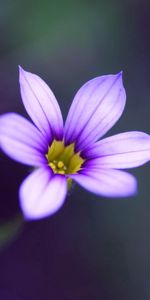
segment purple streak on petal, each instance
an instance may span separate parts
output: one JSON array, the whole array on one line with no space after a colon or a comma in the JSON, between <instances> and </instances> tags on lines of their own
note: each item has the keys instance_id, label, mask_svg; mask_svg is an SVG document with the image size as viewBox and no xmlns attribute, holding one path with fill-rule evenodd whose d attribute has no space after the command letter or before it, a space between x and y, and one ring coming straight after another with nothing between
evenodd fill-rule
<instances>
[{"instance_id":1,"label":"purple streak on petal","mask_svg":"<svg viewBox=\"0 0 150 300\"><path fill-rule=\"evenodd\" d=\"M134 195L137 191L137 184L136 180L134 176L128 173L122 171L110 169L100 169L102 168L97 169L91 168L91 169L87 170L89 169L83 170L80 174L70 175L72 176L70 177L87 190L96 194L108 197L125 197Z\"/></svg>"},{"instance_id":2,"label":"purple streak on petal","mask_svg":"<svg viewBox=\"0 0 150 300\"><path fill-rule=\"evenodd\" d=\"M67 181L65 176L59 175L53 175L51 170L47 167L48 168L41 168L37 170L27 177L22 184L19 191L20 199L20 203L25 219L38 219L49 216L53 214L60 209L64 202L66 196L67 190Z\"/></svg>"},{"instance_id":3,"label":"purple streak on petal","mask_svg":"<svg viewBox=\"0 0 150 300\"><path fill-rule=\"evenodd\" d=\"M48 146L44 138L37 128L24 118L14 113L9 113L1 116L0 119L0 146L5 153L12 158L18 161L28 165L36 166L40 166L46 163L45 153L47 152Z\"/></svg>"},{"instance_id":4,"label":"purple streak on petal","mask_svg":"<svg viewBox=\"0 0 150 300\"><path fill-rule=\"evenodd\" d=\"M115 75L111 75L98 77L86 83L78 92L75 97L67 118L65 126L65 137L66 145L76 140L76 150L79 151L83 149L97 140L105 134L117 121L120 117L123 111L125 104L126 95L123 86L121 73Z\"/></svg>"},{"instance_id":5,"label":"purple streak on petal","mask_svg":"<svg viewBox=\"0 0 150 300\"><path fill-rule=\"evenodd\" d=\"M91 146L86 150L82 154L84 158L89 159L85 165L89 168L89 166L107 168L116 168L118 169L123 168L127 168L136 167L142 165L150 160L150 136L142 132L127 132L125 133L118 134L111 137L106 138L98 142Z\"/></svg>"},{"instance_id":6,"label":"purple streak on petal","mask_svg":"<svg viewBox=\"0 0 150 300\"><path fill-rule=\"evenodd\" d=\"M34 74L25 71L20 67L19 77L20 81L20 87L22 99L27 112L35 124L40 130L47 138L49 143L52 139L52 135L57 139L62 139L63 135L63 121L61 112L59 106L55 97L51 90L45 82L38 76Z\"/></svg>"}]
</instances>

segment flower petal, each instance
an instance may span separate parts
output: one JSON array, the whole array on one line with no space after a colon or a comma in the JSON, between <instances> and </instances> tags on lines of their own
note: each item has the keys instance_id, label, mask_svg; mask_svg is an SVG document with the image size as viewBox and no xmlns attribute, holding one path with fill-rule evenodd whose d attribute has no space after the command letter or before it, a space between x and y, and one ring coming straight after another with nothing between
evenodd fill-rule
<instances>
[{"instance_id":1,"label":"flower petal","mask_svg":"<svg viewBox=\"0 0 150 300\"><path fill-rule=\"evenodd\" d=\"M61 112L58 104L56 99L54 95L46 83L38 76L34 74L24 71L20 66L20 73L19 77L20 81L20 87L22 99L27 112L35 124L40 130L47 138L50 143L52 136L58 139L62 139L63 135L63 121Z\"/></svg>"},{"instance_id":2,"label":"flower petal","mask_svg":"<svg viewBox=\"0 0 150 300\"><path fill-rule=\"evenodd\" d=\"M120 117L123 111L125 104L126 96L122 81L122 74L120 73L116 75L111 75L98 77L88 82L84 85L80 89L75 96L74 100L69 111L65 126L65 137L66 145L76 141L76 150L79 151L83 149L103 136L117 121Z\"/></svg>"},{"instance_id":3,"label":"flower petal","mask_svg":"<svg viewBox=\"0 0 150 300\"><path fill-rule=\"evenodd\" d=\"M150 136L142 132L128 132L119 134L106 138L96 143L87 149L82 155L87 158L93 158L86 162L87 167L93 166L91 167L114 168L128 168L140 166L150 160Z\"/></svg>"},{"instance_id":4,"label":"flower petal","mask_svg":"<svg viewBox=\"0 0 150 300\"><path fill-rule=\"evenodd\" d=\"M73 179L83 187L88 190L96 194L108 197L125 197L130 196L136 193L137 189L137 185L136 180L133 175L130 174L122 171L110 169L98 169L90 168L92 169L87 170L89 169L84 170L79 174L71 175L72 180Z\"/></svg>"},{"instance_id":5,"label":"flower petal","mask_svg":"<svg viewBox=\"0 0 150 300\"><path fill-rule=\"evenodd\" d=\"M47 167L41 168L35 171L25 179L20 188L19 194L20 196L20 204L24 215L26 219L38 219L49 216L55 213L63 204L66 196L67 190L67 181L65 177L61 175L53 175L51 170Z\"/></svg>"},{"instance_id":6,"label":"flower petal","mask_svg":"<svg viewBox=\"0 0 150 300\"><path fill-rule=\"evenodd\" d=\"M0 116L0 146L5 153L12 158L20 162L28 165L32 165L39 166L46 162L45 154L48 148L47 142L43 137L41 133L37 129L37 128L24 118L14 113L8 113Z\"/></svg>"}]
</instances>

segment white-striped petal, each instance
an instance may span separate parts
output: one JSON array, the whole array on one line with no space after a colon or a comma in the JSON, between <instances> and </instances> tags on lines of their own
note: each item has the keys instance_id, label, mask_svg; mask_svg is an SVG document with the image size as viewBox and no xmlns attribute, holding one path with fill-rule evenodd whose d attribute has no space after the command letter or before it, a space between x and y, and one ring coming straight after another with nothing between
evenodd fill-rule
<instances>
[{"instance_id":1,"label":"white-striped petal","mask_svg":"<svg viewBox=\"0 0 150 300\"><path fill-rule=\"evenodd\" d=\"M127 132L119 134L104 139L96 143L84 151L83 155L88 159L87 166L107 168L115 168L119 169L136 167L142 165L150 160L150 136L142 132Z\"/></svg>"},{"instance_id":2,"label":"white-striped petal","mask_svg":"<svg viewBox=\"0 0 150 300\"><path fill-rule=\"evenodd\" d=\"M110 169L104 169L100 168L98 169L91 168L84 170L80 173L79 174L71 175L71 178L75 180L76 182L89 191L94 193L100 195L108 197L126 197L134 195L137 191L137 183L135 177L132 175L123 171L116 170Z\"/></svg>"},{"instance_id":3,"label":"white-striped petal","mask_svg":"<svg viewBox=\"0 0 150 300\"><path fill-rule=\"evenodd\" d=\"M35 171L24 180L20 188L19 194L20 198L20 203L25 219L38 219L49 216L55 213L63 204L66 196L67 190L67 181L65 176L59 175L53 175L51 170L47 167L41 168Z\"/></svg>"},{"instance_id":4,"label":"white-striped petal","mask_svg":"<svg viewBox=\"0 0 150 300\"><path fill-rule=\"evenodd\" d=\"M47 139L50 142L53 136L58 139L62 139L63 135L63 121L61 112L59 106L55 97L53 93L46 83L38 76L29 72L24 71L20 66L19 78L20 82L20 89L23 102L27 112L35 124Z\"/></svg>"},{"instance_id":5,"label":"white-striped petal","mask_svg":"<svg viewBox=\"0 0 150 300\"><path fill-rule=\"evenodd\" d=\"M123 111L125 104L126 96L122 81L122 74L120 73L116 75L111 75L98 77L88 82L84 85L81 88L76 94L70 109L68 115L65 126L65 139L66 145L70 143L75 142L77 151L81 151L104 135L117 121L120 117Z\"/></svg>"},{"instance_id":6,"label":"white-striped petal","mask_svg":"<svg viewBox=\"0 0 150 300\"><path fill-rule=\"evenodd\" d=\"M47 153L48 145L46 141L42 135L35 126L31 124L31 123L21 116L17 114L13 113L8 113L0 116L0 146L3 151L9 156L19 162L29 165L36 166L40 166L46 162L45 154Z\"/></svg>"}]
</instances>

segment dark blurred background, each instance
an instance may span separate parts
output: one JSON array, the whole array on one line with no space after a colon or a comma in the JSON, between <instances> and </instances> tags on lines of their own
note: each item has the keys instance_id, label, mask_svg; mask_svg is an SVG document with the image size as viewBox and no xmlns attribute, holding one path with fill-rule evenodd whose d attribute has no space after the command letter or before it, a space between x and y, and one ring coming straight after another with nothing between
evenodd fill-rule
<instances>
[{"instance_id":1,"label":"dark blurred background","mask_svg":"<svg viewBox=\"0 0 150 300\"><path fill-rule=\"evenodd\" d=\"M31 0L0 0L0 113L14 111L26 116L20 97L18 79L18 63L27 70L38 74L50 85L56 96L65 117L75 93L83 83L96 76L124 71L124 83L127 94L127 103L124 114L120 120L109 133L109 135L130 130L139 130L150 133L150 0L127 0L119 1L95 0L57 1L45 0L41 1ZM60 300L150 300L150 169L149 164L131 172L138 178L139 186L138 196L132 198L115 200L95 196L76 186L68 197L64 206L58 213L51 217L40 221L25 223L23 228L16 231L16 236L6 245L0 248L0 300ZM0 164L0 229L17 216L20 212L18 197L18 189L21 182L29 172L28 167L13 161L1 153ZM0 236L2 240L3 232L0 232Z\"/></svg>"}]
</instances>

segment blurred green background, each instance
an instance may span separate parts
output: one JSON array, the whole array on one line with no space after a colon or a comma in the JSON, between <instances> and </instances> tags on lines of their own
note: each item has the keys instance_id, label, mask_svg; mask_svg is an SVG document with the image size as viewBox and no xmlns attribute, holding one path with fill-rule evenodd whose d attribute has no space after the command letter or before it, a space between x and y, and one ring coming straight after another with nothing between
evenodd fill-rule
<instances>
[{"instance_id":1,"label":"blurred green background","mask_svg":"<svg viewBox=\"0 0 150 300\"><path fill-rule=\"evenodd\" d=\"M108 135L131 130L141 130L150 134L150 0L120 0L109 1L105 0L47 1L0 0L0 113L14 111L26 116L20 97L18 81L18 63L27 70L38 74L50 85L56 96L65 117L74 95L81 85L88 80L97 76L114 73L123 70L124 74L124 83L127 94L127 104L123 116ZM1 249L0 258L0 300L41 300L45 299L78 300L150 300L150 294L150 169L147 165L132 171L138 179L139 185L139 193L137 197L116 200L97 197L76 186L68 197L64 206L59 212L50 218L41 221L26 223L23 230L11 243ZM20 213L18 197L18 188L22 180L29 173L29 168L12 161L1 153L0 168L0 220L2 225L8 222ZM14 233L16 229L14 222L12 226ZM4 235L0 236L2 242Z\"/></svg>"}]
</instances>

